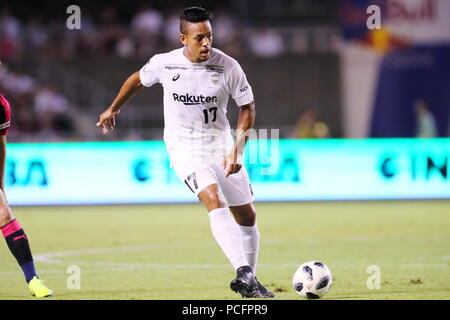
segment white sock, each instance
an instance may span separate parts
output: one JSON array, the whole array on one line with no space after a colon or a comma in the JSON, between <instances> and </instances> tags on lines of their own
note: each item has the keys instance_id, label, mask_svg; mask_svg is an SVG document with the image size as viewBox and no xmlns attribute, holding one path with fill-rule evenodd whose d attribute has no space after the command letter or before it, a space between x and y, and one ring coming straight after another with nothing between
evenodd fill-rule
<instances>
[{"instance_id":1,"label":"white sock","mask_svg":"<svg viewBox=\"0 0 450 320\"><path fill-rule=\"evenodd\" d=\"M260 237L258 228L256 223L252 226L243 226L239 225L239 229L240 229L243 240L244 253L250 266L251 266L254 274L256 275L256 268L258 256L259 248L259 239Z\"/></svg>"},{"instance_id":2,"label":"white sock","mask_svg":"<svg viewBox=\"0 0 450 320\"><path fill-rule=\"evenodd\" d=\"M243 240L239 229L234 219L230 214L228 208L218 208L209 212L210 224L213 235L226 256L236 270L242 266L249 265L244 253Z\"/></svg>"}]
</instances>

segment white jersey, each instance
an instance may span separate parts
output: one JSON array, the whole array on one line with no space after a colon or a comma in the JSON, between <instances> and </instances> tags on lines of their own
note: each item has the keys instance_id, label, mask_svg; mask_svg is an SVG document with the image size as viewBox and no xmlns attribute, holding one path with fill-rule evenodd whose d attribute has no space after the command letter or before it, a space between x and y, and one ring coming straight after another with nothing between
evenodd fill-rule
<instances>
[{"instance_id":1,"label":"white jersey","mask_svg":"<svg viewBox=\"0 0 450 320\"><path fill-rule=\"evenodd\" d=\"M171 157L174 153L195 156L200 156L204 158L221 157L230 150L233 143L228 120L226 116L229 97L231 95L239 107L254 101L253 93L244 73L238 62L221 51L213 48L207 61L199 63L195 63L188 60L183 53L183 47L166 53L154 55L140 70L140 81L144 86L149 87L156 83L161 83L164 91L164 140L168 151Z\"/></svg>"}]
</instances>

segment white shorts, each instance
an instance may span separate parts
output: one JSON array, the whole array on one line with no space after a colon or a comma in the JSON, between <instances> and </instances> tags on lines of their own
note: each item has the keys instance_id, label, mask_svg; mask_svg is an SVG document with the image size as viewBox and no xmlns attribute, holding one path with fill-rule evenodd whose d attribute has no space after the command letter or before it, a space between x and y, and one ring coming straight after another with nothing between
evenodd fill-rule
<instances>
[{"instance_id":1,"label":"white shorts","mask_svg":"<svg viewBox=\"0 0 450 320\"><path fill-rule=\"evenodd\" d=\"M218 184L219 188L219 195L223 195L226 201L228 206L239 206L254 202L253 193L247 172L244 166L236 173L225 177L225 173L222 162L205 161L200 159L195 161L188 157L171 157L171 163L179 179L197 196L203 189L212 184Z\"/></svg>"}]
</instances>

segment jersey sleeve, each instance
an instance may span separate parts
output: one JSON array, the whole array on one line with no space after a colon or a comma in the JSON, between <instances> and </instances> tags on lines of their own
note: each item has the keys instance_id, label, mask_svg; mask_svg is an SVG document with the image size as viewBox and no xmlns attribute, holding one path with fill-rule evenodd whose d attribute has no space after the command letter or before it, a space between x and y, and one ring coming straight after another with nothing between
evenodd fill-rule
<instances>
[{"instance_id":1,"label":"jersey sleeve","mask_svg":"<svg viewBox=\"0 0 450 320\"><path fill-rule=\"evenodd\" d=\"M236 62L232 69L228 80L228 84L232 98L233 98L238 106L240 106L248 104L254 100L252 89L248 82L245 74L240 65Z\"/></svg>"},{"instance_id":2,"label":"jersey sleeve","mask_svg":"<svg viewBox=\"0 0 450 320\"><path fill-rule=\"evenodd\" d=\"M159 80L158 73L159 75L158 69L158 65L156 56L153 56L140 70L139 75L140 73L140 80L142 84L146 87L150 87L156 83L160 82Z\"/></svg>"},{"instance_id":3,"label":"jersey sleeve","mask_svg":"<svg viewBox=\"0 0 450 320\"><path fill-rule=\"evenodd\" d=\"M9 103L0 93L0 136L4 136L7 135L11 120L11 111Z\"/></svg>"}]
</instances>

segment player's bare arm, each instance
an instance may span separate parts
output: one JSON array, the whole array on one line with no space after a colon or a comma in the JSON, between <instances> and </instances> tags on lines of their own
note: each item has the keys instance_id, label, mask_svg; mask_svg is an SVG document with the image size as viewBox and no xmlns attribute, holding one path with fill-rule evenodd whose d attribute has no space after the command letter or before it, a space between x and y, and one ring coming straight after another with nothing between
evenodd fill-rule
<instances>
[{"instance_id":1,"label":"player's bare arm","mask_svg":"<svg viewBox=\"0 0 450 320\"><path fill-rule=\"evenodd\" d=\"M114 129L115 125L115 117L120 111L121 107L139 91L143 86L140 80L139 72L136 72L129 76L123 84L119 92L109 108L100 114L99 120L96 125L102 128L103 134L105 134Z\"/></svg>"},{"instance_id":2,"label":"player's bare arm","mask_svg":"<svg viewBox=\"0 0 450 320\"><path fill-rule=\"evenodd\" d=\"M245 145L248 139L248 130L252 129L254 124L255 116L255 102L250 103L245 105L240 106L240 108L236 130L236 135L235 142L231 151L228 155L224 160L224 167L226 171L225 177L227 177L232 174L239 172L242 166L242 156L244 151Z\"/></svg>"}]
</instances>

